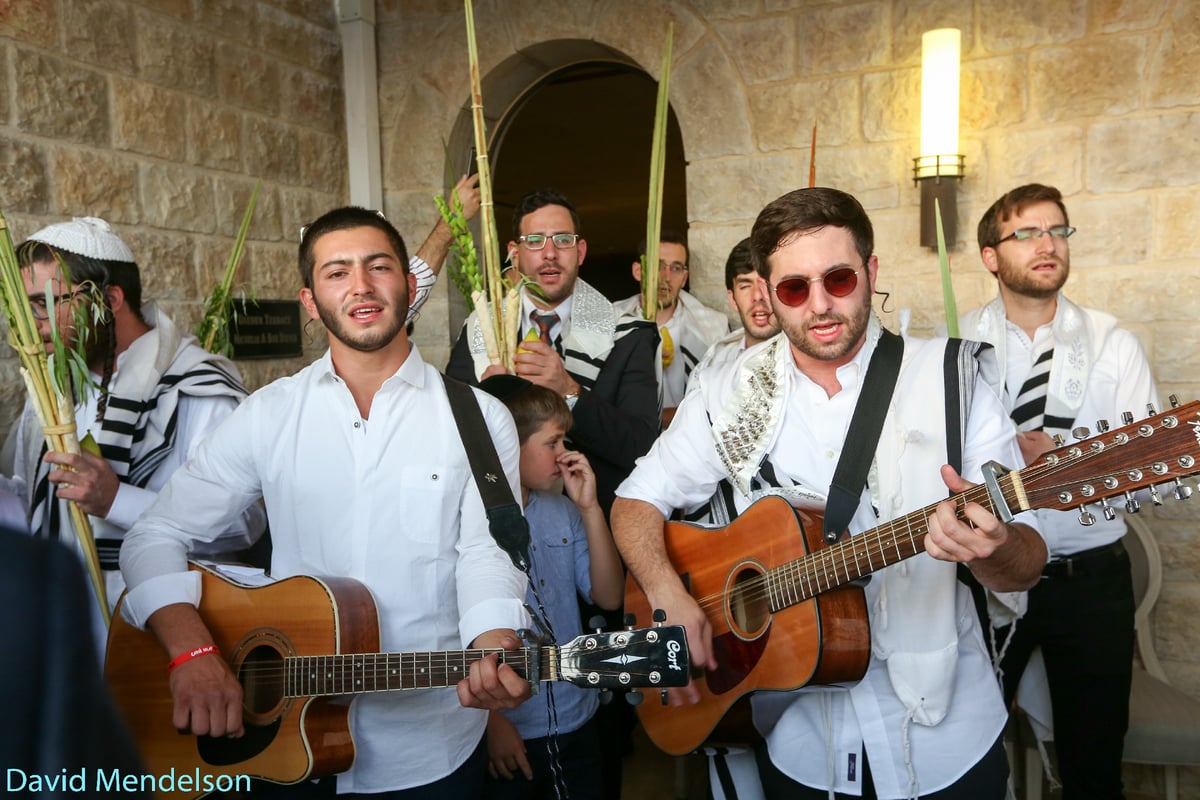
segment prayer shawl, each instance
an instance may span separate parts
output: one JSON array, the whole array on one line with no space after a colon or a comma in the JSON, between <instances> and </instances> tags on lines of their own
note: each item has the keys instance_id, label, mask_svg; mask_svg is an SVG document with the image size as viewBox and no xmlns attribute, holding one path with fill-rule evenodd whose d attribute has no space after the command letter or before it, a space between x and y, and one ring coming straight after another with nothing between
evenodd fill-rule
<instances>
[{"instance_id":1,"label":"prayer shawl","mask_svg":"<svg viewBox=\"0 0 1200 800\"><path fill-rule=\"evenodd\" d=\"M577 280L572 296L570 318L565 322L562 338L564 367L584 389L591 389L616 341L641 326L650 324L636 316L620 314L609 300L583 280ZM466 322L468 347L473 361L476 379L480 378L490 364L478 316L473 312ZM523 320L518 320L518 327L510 335L519 336Z\"/></svg>"},{"instance_id":2,"label":"prayer shawl","mask_svg":"<svg viewBox=\"0 0 1200 800\"><path fill-rule=\"evenodd\" d=\"M985 367L991 378L990 349L973 342L907 339L898 380L868 478L868 491L878 517L887 522L947 496L939 471L950 449L961 450L976 372ZM926 726L937 725L946 715L957 666L956 565L921 554L875 573L881 587L870 617L873 654L886 662L891 685L908 710L909 719ZM799 507L822 509L828 487L796 485L751 492L751 487L778 438L791 389L794 369L787 339L782 333L761 347L751 349L732 366L710 398L729 395L712 417L714 442L729 480L740 495L737 503L741 509L762 495L780 494ZM872 348L877 341L882 327L873 313L866 333ZM956 442L947 443L947 429L957 427ZM946 385L945 393L929 389Z\"/></svg>"},{"instance_id":3,"label":"prayer shawl","mask_svg":"<svg viewBox=\"0 0 1200 800\"><path fill-rule=\"evenodd\" d=\"M121 356L108 392L107 408L98 428L92 425L93 437L121 481L143 488L174 446L180 396L201 397L227 396L239 401L247 395L235 366L227 358L206 352L191 335L183 336L170 318L149 305L144 310L146 321L155 327L134 341ZM31 413L23 419L25 443L24 475L37 475L31 501L32 531L42 532L50 466L39 460L44 452L40 427ZM100 539L96 542L104 569L116 569L120 540ZM59 508L56 528L70 527L69 515ZM72 531L49 530L45 533L70 541L75 537Z\"/></svg>"},{"instance_id":4,"label":"prayer shawl","mask_svg":"<svg viewBox=\"0 0 1200 800\"><path fill-rule=\"evenodd\" d=\"M1047 391L1045 414L1047 418L1053 417L1074 420L1082 404L1092 366L1096 362L1107 335L1116 325L1116 318L1101 311L1079 307L1060 292L1057 298L1057 309L1052 323L1054 352ZM992 344L995 348L1003 385L1007 385L1007 352L1006 313L1002 298L997 296L990 304L966 313L960 319L960 329L964 336ZM1002 395L1009 410L1016 398L1007 392Z\"/></svg>"}]
</instances>

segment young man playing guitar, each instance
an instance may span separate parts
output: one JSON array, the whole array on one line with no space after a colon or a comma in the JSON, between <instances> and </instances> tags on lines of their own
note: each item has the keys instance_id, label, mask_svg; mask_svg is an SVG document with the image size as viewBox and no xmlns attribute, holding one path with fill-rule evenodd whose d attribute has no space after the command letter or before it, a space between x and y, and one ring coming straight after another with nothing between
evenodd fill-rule
<instances>
[{"instance_id":1,"label":"young man playing guitar","mask_svg":"<svg viewBox=\"0 0 1200 800\"><path fill-rule=\"evenodd\" d=\"M170 659L175 728L189 733L238 738L244 731L242 689L198 612L199 575L185 564L189 551L225 527L223 520L263 498L271 525L273 578L307 574L352 577L370 588L379 609L383 651L518 647L514 631L527 623L522 604L526 580L490 536L482 502L452 416L443 381L406 337L405 322L415 284L402 238L392 225L372 211L347 207L329 212L302 230L300 246L301 302L312 319L321 319L329 333L329 352L316 363L255 393L216 430L128 534L121 564L130 589L123 607L127 618L154 631ZM358 759L335 780L337 793L376 798L478 798L486 768L484 709L512 708L530 695L530 684L492 655L474 663L456 688L367 694L356 699L350 721ZM517 435L510 415L495 398L475 392L514 497L519 490ZM333 795L334 780L284 788L286 797Z\"/></svg>"},{"instance_id":2,"label":"young man playing guitar","mask_svg":"<svg viewBox=\"0 0 1200 800\"><path fill-rule=\"evenodd\" d=\"M978 481L986 460L1017 466L1020 453L1000 400L982 378L976 346L955 340L905 341L883 330L870 305L878 270L870 221L855 198L833 189L812 188L793 191L763 208L751 232L752 255L784 334L715 370L681 405L673 424L619 489L611 518L617 545L646 596L673 623L686 625L693 662L711 670L674 698L682 704L709 690L724 657L713 636L722 620L705 616L710 597L693 597L686 583L696 577L669 559L662 525L671 512L706 500L724 477L733 482L739 512L764 495L781 495L797 508L826 509L826 519L840 518L831 533L854 535L928 504L936 511L920 521L925 552L873 574L864 591L871 639L861 645L863 668L842 683L753 695L754 724L765 738L757 753L764 790L769 798L871 797L1000 800L1006 790L1007 764L1000 737L1007 717L968 590L956 577L957 564L965 564L982 584L998 590L1021 590L1035 582L1046 559L1045 543L1035 529L1017 522L1004 523L979 503L937 502L970 486L962 476ZM839 458L861 462L861 480L837 484ZM755 537L751 537L728 557L753 568ZM880 422L867 437L846 430L874 412ZM780 614L771 625L771 639L784 639L788 620Z\"/></svg>"}]
</instances>

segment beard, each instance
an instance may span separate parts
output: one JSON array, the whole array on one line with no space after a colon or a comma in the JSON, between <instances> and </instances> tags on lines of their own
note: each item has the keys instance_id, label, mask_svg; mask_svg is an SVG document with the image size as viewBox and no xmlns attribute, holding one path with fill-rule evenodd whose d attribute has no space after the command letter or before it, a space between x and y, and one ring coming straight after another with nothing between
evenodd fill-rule
<instances>
[{"instance_id":1,"label":"beard","mask_svg":"<svg viewBox=\"0 0 1200 800\"><path fill-rule=\"evenodd\" d=\"M1069 259L1056 256L1040 257L1029 264L1051 261L1056 263L1062 268L1049 275L1036 273L1026 265L1022 265L1012 260L1001 257L997 254L997 277L1001 284L1015 294L1026 297L1038 299L1045 299L1055 296L1061 289L1069 277Z\"/></svg>"},{"instance_id":2,"label":"beard","mask_svg":"<svg viewBox=\"0 0 1200 800\"><path fill-rule=\"evenodd\" d=\"M374 352L390 344L405 327L404 315L394 314L389 321L381 321L381 327L366 330L354 331L336 311L326 308L313 298L319 316L329 335L348 347L360 352ZM385 311L390 307L385 304L381 304Z\"/></svg>"},{"instance_id":3,"label":"beard","mask_svg":"<svg viewBox=\"0 0 1200 800\"><path fill-rule=\"evenodd\" d=\"M776 311L776 317L793 347L805 355L820 361L837 361L845 358L856 350L861 343L870 318L871 308L871 292L863 292L862 304L848 315L834 314L832 313L795 320ZM811 328L832 323L838 323L843 325L842 335L832 342L820 342L811 338L809 332Z\"/></svg>"}]
</instances>

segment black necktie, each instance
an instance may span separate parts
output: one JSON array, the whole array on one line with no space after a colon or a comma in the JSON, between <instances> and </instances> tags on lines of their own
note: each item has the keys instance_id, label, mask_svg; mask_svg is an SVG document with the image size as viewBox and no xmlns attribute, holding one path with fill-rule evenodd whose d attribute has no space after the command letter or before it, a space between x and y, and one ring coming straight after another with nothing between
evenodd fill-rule
<instances>
[{"instance_id":1,"label":"black necktie","mask_svg":"<svg viewBox=\"0 0 1200 800\"><path fill-rule=\"evenodd\" d=\"M1053 359L1053 349L1052 347L1038 357L1017 396L1011 416L1020 431L1029 431L1042 430L1044 426L1046 401L1051 364Z\"/></svg>"}]
</instances>

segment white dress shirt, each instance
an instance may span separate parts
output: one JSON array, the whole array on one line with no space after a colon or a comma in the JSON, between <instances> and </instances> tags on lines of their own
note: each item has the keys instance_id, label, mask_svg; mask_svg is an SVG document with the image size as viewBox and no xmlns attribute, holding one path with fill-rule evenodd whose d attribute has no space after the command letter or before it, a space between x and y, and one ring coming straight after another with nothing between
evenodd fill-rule
<instances>
[{"instance_id":1,"label":"white dress shirt","mask_svg":"<svg viewBox=\"0 0 1200 800\"><path fill-rule=\"evenodd\" d=\"M461 650L485 630L524 627L524 577L494 543L439 373L423 361L415 345L399 370L374 395L368 420L360 415L350 391L335 373L329 353L294 376L280 379L252 395L203 443L195 458L179 470L151 508L127 534L120 561L130 588L125 607L129 619L140 626L157 609L174 602L198 602L198 578L185 572L187 553L223 527L226 520L261 497L265 500L273 543L272 576L279 578L302 574L352 577L368 586L377 601L384 652ZM355 699L350 718L358 753L353 769L338 776L338 792L376 792L422 786L447 775L463 763L481 741L486 713L461 707L454 688L364 694ZM475 391L514 496L519 498L518 443L512 418L498 400Z\"/></svg>"}]
</instances>

